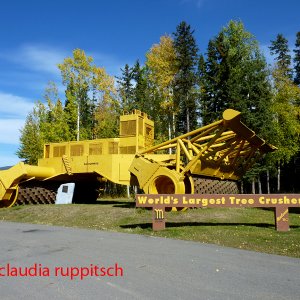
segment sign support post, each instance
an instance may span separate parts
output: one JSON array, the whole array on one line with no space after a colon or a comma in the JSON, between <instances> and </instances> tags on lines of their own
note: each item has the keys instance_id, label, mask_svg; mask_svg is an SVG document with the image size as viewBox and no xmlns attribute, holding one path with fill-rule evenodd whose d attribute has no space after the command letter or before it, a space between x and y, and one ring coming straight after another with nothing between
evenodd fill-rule
<instances>
[{"instance_id":1,"label":"sign support post","mask_svg":"<svg viewBox=\"0 0 300 300\"><path fill-rule=\"evenodd\" d=\"M286 206L279 206L275 208L275 226L277 231L288 231L289 229L289 220L288 207Z\"/></svg>"},{"instance_id":2,"label":"sign support post","mask_svg":"<svg viewBox=\"0 0 300 300\"><path fill-rule=\"evenodd\" d=\"M153 207L152 212L152 227L153 231L165 230L165 209L164 207L160 208L156 207Z\"/></svg>"}]
</instances>

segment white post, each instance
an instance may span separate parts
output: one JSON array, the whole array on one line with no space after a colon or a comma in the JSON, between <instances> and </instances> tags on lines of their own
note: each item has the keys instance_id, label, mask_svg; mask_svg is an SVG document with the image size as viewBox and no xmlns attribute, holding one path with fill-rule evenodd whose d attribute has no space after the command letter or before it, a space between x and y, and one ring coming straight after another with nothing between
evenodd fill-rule
<instances>
[{"instance_id":1,"label":"white post","mask_svg":"<svg viewBox=\"0 0 300 300\"><path fill-rule=\"evenodd\" d=\"M169 132L169 140L171 140L171 125L169 122L168 134ZM169 148L169 154L172 154L172 150L173 149Z\"/></svg>"},{"instance_id":2,"label":"white post","mask_svg":"<svg viewBox=\"0 0 300 300\"><path fill-rule=\"evenodd\" d=\"M270 179L269 170L267 170L267 193L270 194Z\"/></svg>"},{"instance_id":3,"label":"white post","mask_svg":"<svg viewBox=\"0 0 300 300\"><path fill-rule=\"evenodd\" d=\"M130 196L130 187L131 186L127 185L127 197L129 200Z\"/></svg>"},{"instance_id":4,"label":"white post","mask_svg":"<svg viewBox=\"0 0 300 300\"><path fill-rule=\"evenodd\" d=\"M79 141L80 137L80 132L79 134L80 126L80 113L79 102L78 104L77 119L77 141Z\"/></svg>"}]
</instances>

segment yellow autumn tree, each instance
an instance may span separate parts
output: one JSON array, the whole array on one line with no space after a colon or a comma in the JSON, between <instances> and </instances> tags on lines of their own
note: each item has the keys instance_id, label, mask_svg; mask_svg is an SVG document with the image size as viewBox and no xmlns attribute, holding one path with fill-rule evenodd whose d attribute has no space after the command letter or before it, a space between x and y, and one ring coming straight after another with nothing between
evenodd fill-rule
<instances>
[{"instance_id":1,"label":"yellow autumn tree","mask_svg":"<svg viewBox=\"0 0 300 300\"><path fill-rule=\"evenodd\" d=\"M94 130L94 137L99 138L116 137L118 134L118 120L120 112L119 105L116 95L116 91L113 77L107 75L104 69L97 67L93 67L93 73L94 75L92 81L94 96L97 100L97 104L95 108L95 112L94 117L96 124Z\"/></svg>"},{"instance_id":2,"label":"yellow autumn tree","mask_svg":"<svg viewBox=\"0 0 300 300\"><path fill-rule=\"evenodd\" d=\"M162 111L160 115L165 115L167 118L169 133L169 139L171 136L171 131L174 130L174 115L176 112L174 105L173 96L173 83L175 75L178 70L175 63L176 57L176 53L174 48L173 41L171 37L167 35L160 37L160 43L153 45L146 55L146 65L149 71L149 79L157 89L158 94L160 98L160 107Z\"/></svg>"},{"instance_id":3,"label":"yellow autumn tree","mask_svg":"<svg viewBox=\"0 0 300 300\"><path fill-rule=\"evenodd\" d=\"M69 126L73 131L77 131L77 140L111 136L112 124L113 123L113 132L117 132L117 121L115 117L117 104L113 78L107 74L104 68L96 66L92 57L86 55L84 51L76 48L73 52L73 57L68 57L64 59L63 63L58 65L63 79L63 84L67 86L66 93L66 109L70 115ZM105 124L109 124L109 129L107 129Z\"/></svg>"},{"instance_id":4,"label":"yellow autumn tree","mask_svg":"<svg viewBox=\"0 0 300 300\"><path fill-rule=\"evenodd\" d=\"M287 77L281 69L278 68L273 71L274 87L274 94L271 109L274 116L273 128L274 132L274 141L272 141L279 149L274 153L273 158L281 163L288 163L293 156L300 151L300 143L299 145L300 137L300 88L296 85L295 85L291 79Z\"/></svg>"}]
</instances>

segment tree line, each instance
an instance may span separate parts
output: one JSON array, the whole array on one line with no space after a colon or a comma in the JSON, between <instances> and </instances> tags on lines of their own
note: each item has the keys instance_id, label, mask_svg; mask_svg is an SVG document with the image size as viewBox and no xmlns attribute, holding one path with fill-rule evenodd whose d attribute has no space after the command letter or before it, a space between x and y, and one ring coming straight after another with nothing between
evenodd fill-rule
<instances>
[{"instance_id":1,"label":"tree line","mask_svg":"<svg viewBox=\"0 0 300 300\"><path fill-rule=\"evenodd\" d=\"M278 151L262 159L244 176L244 190L272 192L277 191L295 191L297 184L291 184L291 180L281 182L282 174L291 172L295 177L300 175L299 151L300 145L299 135L300 129L300 32L296 33L296 41L292 58L287 39L280 33L270 43L269 50L275 61L275 65L269 66L256 38L245 29L242 21L231 21L214 37L210 40L205 51L200 52L194 36L194 31L189 24L183 21L176 28L174 33L160 37L159 43L153 45L145 55L145 63L141 64L138 59L132 66L126 64L121 70L119 78L108 75L104 68L96 66L92 57L88 56L80 49L74 49L72 57L65 58L58 66L65 89L65 99L60 99L56 84L50 82L45 91L43 100L36 103L32 112L28 115L21 133L18 156L34 165L42 155L44 142L91 139L118 136L118 116L124 111L138 109L147 113L155 122L155 141L160 142L220 119L223 111L227 108L232 108L242 112L243 122L270 143L278 147Z\"/></svg>"}]
</instances>

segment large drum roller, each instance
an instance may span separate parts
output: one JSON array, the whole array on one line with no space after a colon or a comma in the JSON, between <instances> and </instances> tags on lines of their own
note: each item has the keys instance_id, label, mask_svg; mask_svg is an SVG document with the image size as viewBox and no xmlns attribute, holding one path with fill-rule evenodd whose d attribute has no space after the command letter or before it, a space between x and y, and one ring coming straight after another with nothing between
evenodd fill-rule
<instances>
[{"instance_id":1,"label":"large drum roller","mask_svg":"<svg viewBox=\"0 0 300 300\"><path fill-rule=\"evenodd\" d=\"M6 170L0 171L0 207L10 207L16 203L21 193L20 192L19 183L26 181L29 179L34 179L41 183L45 178L50 178L55 174L55 170L50 167L42 167L27 165L21 162L16 165ZM41 198L44 199L43 195Z\"/></svg>"}]
</instances>

